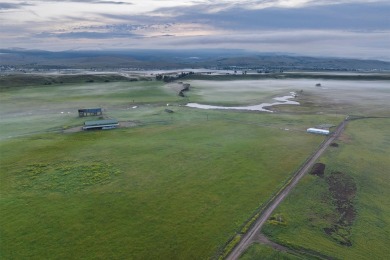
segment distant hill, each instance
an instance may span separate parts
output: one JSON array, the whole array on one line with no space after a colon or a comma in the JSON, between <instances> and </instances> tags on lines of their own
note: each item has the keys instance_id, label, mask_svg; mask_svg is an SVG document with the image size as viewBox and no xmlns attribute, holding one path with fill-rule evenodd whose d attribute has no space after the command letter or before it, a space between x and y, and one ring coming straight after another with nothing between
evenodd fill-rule
<instances>
[{"instance_id":1,"label":"distant hill","mask_svg":"<svg viewBox=\"0 0 390 260\"><path fill-rule=\"evenodd\" d=\"M65 69L114 69L121 68L144 69L169 69L192 68L212 68L265 69L294 70L336 70L345 71L362 70L366 71L379 70L390 70L390 62L375 60L367 60L335 58L304 57L284 54L270 53L265 54L240 50L126 50L90 51L72 51L54 52L34 50L12 49L0 49L0 64L3 70L6 66L10 67L30 69L48 69L52 68Z\"/></svg>"}]
</instances>

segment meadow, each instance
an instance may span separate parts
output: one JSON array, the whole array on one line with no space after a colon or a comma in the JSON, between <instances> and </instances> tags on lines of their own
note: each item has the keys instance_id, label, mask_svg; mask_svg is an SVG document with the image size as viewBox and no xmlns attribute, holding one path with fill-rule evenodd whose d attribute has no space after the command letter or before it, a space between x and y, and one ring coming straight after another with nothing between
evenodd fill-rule
<instances>
[{"instance_id":1,"label":"meadow","mask_svg":"<svg viewBox=\"0 0 390 260\"><path fill-rule=\"evenodd\" d=\"M290 253L278 251L279 250L275 250L268 246L260 244L252 244L244 253L240 258L240 260L248 260L259 259L270 260L277 259L290 260L307 259L311 259L306 256L300 255L295 255Z\"/></svg>"},{"instance_id":2,"label":"meadow","mask_svg":"<svg viewBox=\"0 0 390 260\"><path fill-rule=\"evenodd\" d=\"M161 82L152 81L81 83L23 86L2 88L0 99L0 190L1 258L8 259L77 258L92 259L197 259L217 257L227 242L288 179L301 164L325 138L307 133L306 128L325 123L337 125L345 116L345 112L330 106L315 107L315 98L333 105L332 96L347 92L347 86L337 94L337 88L320 98L312 81L289 81L269 80L213 82L193 80L186 98L179 97L176 92ZM304 93L297 98L307 102L302 106L278 106L275 113L236 111L200 110L183 106L187 101L243 105L270 101L274 97L300 90ZM93 120L99 117L79 118L76 109L84 107L104 107L104 117L137 122L137 126L106 131L63 133L64 129L82 125L85 120ZM379 80L375 85L381 99L389 92ZM387 106L378 108L370 106L383 114ZM360 95L353 104L358 109ZM167 104L174 113L166 113ZM359 95L370 92L365 88Z\"/></svg>"},{"instance_id":3,"label":"meadow","mask_svg":"<svg viewBox=\"0 0 390 260\"><path fill-rule=\"evenodd\" d=\"M390 228L390 205L387 200L390 195L389 174L390 164L388 158L390 151L390 119L363 119L349 122L346 131L337 141L338 146L332 147L318 162L326 165L324 177L307 175L286 200L280 206L275 213L283 216L284 224L269 222L262 231L273 240L301 251L314 251L326 256L338 259L387 259L390 254L388 243ZM260 253L257 257L262 257ZM333 188L338 185L337 189Z\"/></svg>"}]
</instances>

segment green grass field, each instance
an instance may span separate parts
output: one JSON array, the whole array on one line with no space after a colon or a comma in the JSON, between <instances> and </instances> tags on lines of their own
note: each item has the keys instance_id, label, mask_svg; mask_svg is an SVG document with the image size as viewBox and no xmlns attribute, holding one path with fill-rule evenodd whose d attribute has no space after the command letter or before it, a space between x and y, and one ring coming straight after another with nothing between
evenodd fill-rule
<instances>
[{"instance_id":1,"label":"green grass field","mask_svg":"<svg viewBox=\"0 0 390 260\"><path fill-rule=\"evenodd\" d=\"M4 259L80 258L109 259L200 259L214 257L244 224L283 184L325 138L320 136L305 133L306 128L324 123L337 124L345 117L344 111L328 110L299 113L298 109L309 110L314 106L281 106L277 108L289 113L262 113L239 111L201 110L181 106L187 101L232 104L246 104L266 102L275 97L303 88L302 82L307 85L301 99L308 102L318 97L311 82L282 81L227 81L213 85L206 81L190 81L193 87L184 100L161 82L151 81L128 82L74 83L2 88L0 99L0 189L1 193L0 208L0 257ZM104 117L116 118L121 121L139 121L139 126L108 131L62 133L63 129L82 125L84 121L98 118L77 118L77 108L104 107ZM378 93L388 93L379 81ZM165 113L168 102L174 113ZM358 97L353 103L355 108L360 106ZM330 102L331 95L325 96L321 100Z\"/></svg>"},{"instance_id":2,"label":"green grass field","mask_svg":"<svg viewBox=\"0 0 390 260\"><path fill-rule=\"evenodd\" d=\"M272 260L276 259L291 260L295 260L302 259L302 256L298 256L285 252L278 251L271 248L271 247L260 244L252 244L245 252L240 258L240 260Z\"/></svg>"},{"instance_id":3,"label":"green grass field","mask_svg":"<svg viewBox=\"0 0 390 260\"><path fill-rule=\"evenodd\" d=\"M164 126L152 126L103 132L91 132L71 134L44 134L9 140L2 142L1 170L2 212L1 217L2 235L1 250L4 258L45 257L56 256L63 258L78 256L84 258L160 258L194 259L210 257L229 237L282 183L319 142L323 138L302 133L291 134L285 131L221 121L176 124ZM284 158L283 164L274 163L276 157Z\"/></svg>"},{"instance_id":4,"label":"green grass field","mask_svg":"<svg viewBox=\"0 0 390 260\"><path fill-rule=\"evenodd\" d=\"M338 140L339 147L333 147L319 160L326 165L324 178L308 175L302 181L277 210L276 214L282 214L287 222L285 226L269 224L265 226L263 232L277 242L296 248L313 250L332 257L342 259L387 259L390 254L388 245L390 229L390 205L387 200L390 195L389 174L390 164L388 158L390 151L390 119L365 119L350 122L345 133ZM338 202L329 186L329 177L334 176L342 176L338 172L344 174L344 178L338 180L344 190L349 190L349 205L342 203L345 207L353 209L354 213L352 218L348 220L338 208ZM337 227L335 231L328 234L324 230ZM350 241L349 246L344 243ZM356 187L355 193L352 188Z\"/></svg>"}]
</instances>

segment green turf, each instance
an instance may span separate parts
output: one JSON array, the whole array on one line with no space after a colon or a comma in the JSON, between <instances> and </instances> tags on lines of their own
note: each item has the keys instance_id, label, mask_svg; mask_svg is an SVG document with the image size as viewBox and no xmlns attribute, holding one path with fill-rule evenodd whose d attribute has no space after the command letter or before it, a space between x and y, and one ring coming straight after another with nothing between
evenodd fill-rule
<instances>
[{"instance_id":1,"label":"green turf","mask_svg":"<svg viewBox=\"0 0 390 260\"><path fill-rule=\"evenodd\" d=\"M240 258L240 260L272 260L276 259L281 260L295 260L302 259L302 257L291 254L287 252L283 252L276 250L272 249L271 247L256 243L251 245ZM311 258L306 258L309 259Z\"/></svg>"},{"instance_id":2,"label":"green turf","mask_svg":"<svg viewBox=\"0 0 390 260\"><path fill-rule=\"evenodd\" d=\"M319 161L326 164L325 179L313 176L306 176L281 206L277 209L277 213L282 214L288 224L284 226L268 224L264 227L264 232L274 240L296 248L303 248L316 251L329 256L342 259L386 259L390 254L388 244L390 229L390 205L387 200L390 195L389 174L390 164L388 158L390 151L390 119L367 119L350 122L345 132L338 141L339 147L331 147ZM342 218L336 208L336 202L329 189L326 177L332 176L336 172L341 172L347 175L346 180L357 187L357 191L351 202L356 212L356 215L351 226L341 228L338 232L328 235L324 232L324 228L330 228ZM352 242L350 246L341 244L346 238Z\"/></svg>"}]
</instances>

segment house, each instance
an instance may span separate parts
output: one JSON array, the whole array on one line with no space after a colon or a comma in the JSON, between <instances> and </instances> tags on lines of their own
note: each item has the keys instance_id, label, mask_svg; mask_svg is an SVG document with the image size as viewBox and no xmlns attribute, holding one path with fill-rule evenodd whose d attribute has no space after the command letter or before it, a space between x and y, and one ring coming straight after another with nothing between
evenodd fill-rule
<instances>
[{"instance_id":1,"label":"house","mask_svg":"<svg viewBox=\"0 0 390 260\"><path fill-rule=\"evenodd\" d=\"M89 121L84 122L83 130L104 130L113 129L119 126L119 122L115 119L109 119L105 120Z\"/></svg>"},{"instance_id":2,"label":"house","mask_svg":"<svg viewBox=\"0 0 390 260\"><path fill-rule=\"evenodd\" d=\"M308 128L307 131L309 133L320 134L325 135L327 135L331 132L328 130L316 128Z\"/></svg>"},{"instance_id":3,"label":"house","mask_svg":"<svg viewBox=\"0 0 390 260\"><path fill-rule=\"evenodd\" d=\"M91 108L87 109L78 109L79 117L89 116L93 116L102 115L102 109L100 108Z\"/></svg>"}]
</instances>

